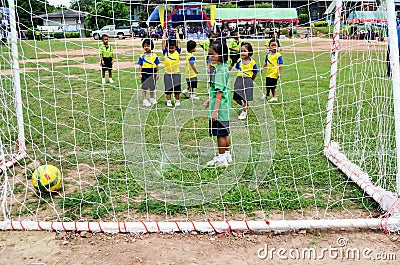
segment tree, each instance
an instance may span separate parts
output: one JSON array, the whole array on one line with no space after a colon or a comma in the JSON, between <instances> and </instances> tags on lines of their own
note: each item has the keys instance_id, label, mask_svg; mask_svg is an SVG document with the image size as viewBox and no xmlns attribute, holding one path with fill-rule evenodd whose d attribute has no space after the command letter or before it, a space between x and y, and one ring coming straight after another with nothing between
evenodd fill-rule
<instances>
[{"instance_id":1,"label":"tree","mask_svg":"<svg viewBox=\"0 0 400 265\"><path fill-rule=\"evenodd\" d=\"M47 0L43 1L29 1L23 0L19 1L17 0L15 4L17 13L17 19L19 23L19 28L25 29L30 27L34 27L41 23L41 19L36 16L57 11L58 9L53 6L49 4Z\"/></svg>"},{"instance_id":2,"label":"tree","mask_svg":"<svg viewBox=\"0 0 400 265\"><path fill-rule=\"evenodd\" d=\"M257 3L259 4L249 5L249 8L272 8L273 6L273 4L271 3Z\"/></svg>"},{"instance_id":3,"label":"tree","mask_svg":"<svg viewBox=\"0 0 400 265\"><path fill-rule=\"evenodd\" d=\"M129 10L127 6L120 0L115 1L103 0L96 0L89 8L89 14L86 19L87 25L91 28L100 28L106 25L124 25L129 24L130 19L129 18Z\"/></svg>"},{"instance_id":4,"label":"tree","mask_svg":"<svg viewBox=\"0 0 400 265\"><path fill-rule=\"evenodd\" d=\"M70 7L71 9L83 12L89 12L90 8L90 7L94 5L94 0L72 0Z\"/></svg>"}]
</instances>

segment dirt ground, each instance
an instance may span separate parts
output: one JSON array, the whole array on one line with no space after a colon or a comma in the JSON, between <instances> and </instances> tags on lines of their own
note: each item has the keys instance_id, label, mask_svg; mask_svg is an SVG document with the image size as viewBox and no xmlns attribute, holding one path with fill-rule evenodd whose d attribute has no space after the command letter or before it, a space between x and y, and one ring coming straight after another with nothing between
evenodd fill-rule
<instances>
[{"instance_id":1,"label":"dirt ground","mask_svg":"<svg viewBox=\"0 0 400 265\"><path fill-rule=\"evenodd\" d=\"M336 264L397 264L400 259L400 236L396 234L387 235L380 231L363 230L302 231L280 234L240 234L236 233L219 235L199 234L147 234L141 235L119 234L115 235L105 234L50 232L4 231L0 232L0 264L69 264L73 265L84 264L271 264ZM314 253L309 249L316 249Z\"/></svg>"}]
</instances>

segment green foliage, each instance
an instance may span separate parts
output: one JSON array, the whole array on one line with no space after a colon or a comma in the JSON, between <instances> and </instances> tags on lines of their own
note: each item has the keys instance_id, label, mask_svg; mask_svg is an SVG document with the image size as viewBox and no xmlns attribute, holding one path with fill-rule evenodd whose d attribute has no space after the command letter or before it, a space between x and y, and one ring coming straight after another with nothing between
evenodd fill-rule
<instances>
[{"instance_id":1,"label":"green foliage","mask_svg":"<svg viewBox=\"0 0 400 265\"><path fill-rule=\"evenodd\" d=\"M54 38L59 39L66 37L65 36L64 32L55 32L53 35Z\"/></svg>"},{"instance_id":2,"label":"green foliage","mask_svg":"<svg viewBox=\"0 0 400 265\"><path fill-rule=\"evenodd\" d=\"M32 14L37 15L54 12L58 9L48 3L48 0L44 0L46 1L18 1L18 4L16 5L17 15L18 21L21 28L24 29L31 27L37 26L41 20L41 19L37 18L34 16L32 16Z\"/></svg>"},{"instance_id":3,"label":"green foliage","mask_svg":"<svg viewBox=\"0 0 400 265\"><path fill-rule=\"evenodd\" d=\"M86 29L82 29L81 31L82 33L82 37L90 37L91 35L91 30Z\"/></svg>"},{"instance_id":4,"label":"green foliage","mask_svg":"<svg viewBox=\"0 0 400 265\"><path fill-rule=\"evenodd\" d=\"M299 20L300 25L305 25L309 23L309 15L305 13L301 14L300 14L298 18Z\"/></svg>"},{"instance_id":5,"label":"green foliage","mask_svg":"<svg viewBox=\"0 0 400 265\"><path fill-rule=\"evenodd\" d=\"M218 7L223 8L237 8L237 5L232 3L228 3L226 4L222 4Z\"/></svg>"},{"instance_id":6,"label":"green foliage","mask_svg":"<svg viewBox=\"0 0 400 265\"><path fill-rule=\"evenodd\" d=\"M314 27L324 27L328 26L328 22L326 21L317 21L313 23Z\"/></svg>"},{"instance_id":7,"label":"green foliage","mask_svg":"<svg viewBox=\"0 0 400 265\"><path fill-rule=\"evenodd\" d=\"M316 30L320 33L321 33L322 36L325 37L329 38L333 36L333 30L334 26L320 26L322 27L318 27L314 29Z\"/></svg>"},{"instance_id":8,"label":"green foliage","mask_svg":"<svg viewBox=\"0 0 400 265\"><path fill-rule=\"evenodd\" d=\"M273 6L273 4L272 3L268 3L264 2L266 3L260 3L252 5L249 5L249 8L272 8Z\"/></svg>"},{"instance_id":9,"label":"green foliage","mask_svg":"<svg viewBox=\"0 0 400 265\"><path fill-rule=\"evenodd\" d=\"M115 26L125 25L129 19L129 15L130 11L123 1L119 0L116 1L100 0L96 1L96 5L92 5L89 9L90 14L87 16L86 21L89 28L101 28L106 25L117 25Z\"/></svg>"},{"instance_id":10,"label":"green foliage","mask_svg":"<svg viewBox=\"0 0 400 265\"><path fill-rule=\"evenodd\" d=\"M83 12L90 12L90 7L94 6L94 0L72 0L70 7L71 9Z\"/></svg>"}]
</instances>

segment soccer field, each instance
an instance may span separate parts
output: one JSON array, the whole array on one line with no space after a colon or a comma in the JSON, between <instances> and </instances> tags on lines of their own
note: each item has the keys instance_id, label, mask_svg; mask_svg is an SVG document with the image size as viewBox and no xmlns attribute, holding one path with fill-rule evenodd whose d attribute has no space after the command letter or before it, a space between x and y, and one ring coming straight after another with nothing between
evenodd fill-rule
<instances>
[{"instance_id":1,"label":"soccer field","mask_svg":"<svg viewBox=\"0 0 400 265\"><path fill-rule=\"evenodd\" d=\"M205 167L205 163L216 154L216 145L208 134L207 110L201 105L208 98L205 52L198 46L195 55L200 72L198 94L201 100L182 99L182 107L170 108L166 106L162 77L163 65L157 87L157 106L143 107L137 61L142 51L140 40L111 40L116 56L113 73L115 84L101 87L98 48L101 43L93 40L45 40L41 42L26 41L19 43L24 122L28 158L9 171L13 193L7 200L11 217L36 215L39 220L57 220L176 219L220 219L236 217L259 218L272 217L282 219L289 215L295 218L340 216L365 217L375 216L378 205L328 161L324 154L324 132L330 75L330 39L316 38L310 42L300 39L283 41L282 52L284 63L281 79L278 83L278 103L270 104L260 99L265 77L259 74L256 79L255 100L251 102L247 121L236 120L241 107L232 102L232 144L234 163L226 169ZM390 149L384 161L377 161L381 144L394 144L394 125L391 96L385 92L391 81L385 77L384 59L386 55L386 46L382 42L344 41L341 47L347 51L340 54L337 97L332 139L341 142L349 157L359 163L373 179L393 191L395 157ZM3 143L17 139L15 112L11 85L10 58L7 47L2 46L3 58L0 67L3 108L0 112L4 121L0 126ZM56 193L40 193L32 187L31 177L37 163L59 166L63 175L63 189ZM260 69L267 51L264 40L251 40L255 52L253 56ZM182 42L181 73L185 72L186 48ZM160 40L154 49L163 64ZM238 73L234 68L231 72L231 88Z\"/></svg>"}]
</instances>

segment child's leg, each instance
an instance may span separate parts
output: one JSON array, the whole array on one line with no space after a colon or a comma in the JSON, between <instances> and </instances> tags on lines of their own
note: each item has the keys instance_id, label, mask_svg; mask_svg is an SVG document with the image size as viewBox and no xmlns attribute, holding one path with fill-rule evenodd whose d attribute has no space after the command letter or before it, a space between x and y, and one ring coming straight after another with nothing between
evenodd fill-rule
<instances>
[{"instance_id":1,"label":"child's leg","mask_svg":"<svg viewBox=\"0 0 400 265\"><path fill-rule=\"evenodd\" d=\"M155 96L155 92L154 91L150 91L150 98L153 98L154 100Z\"/></svg>"},{"instance_id":2,"label":"child's leg","mask_svg":"<svg viewBox=\"0 0 400 265\"><path fill-rule=\"evenodd\" d=\"M112 78L112 70L110 69L108 69L109 78Z\"/></svg>"},{"instance_id":3,"label":"child's leg","mask_svg":"<svg viewBox=\"0 0 400 265\"><path fill-rule=\"evenodd\" d=\"M272 94L275 99L277 96L276 87L275 87L270 90L272 90Z\"/></svg>"},{"instance_id":4,"label":"child's leg","mask_svg":"<svg viewBox=\"0 0 400 265\"><path fill-rule=\"evenodd\" d=\"M170 101L171 99L171 94L169 93L167 94L166 95L166 99Z\"/></svg>"},{"instance_id":5,"label":"child's leg","mask_svg":"<svg viewBox=\"0 0 400 265\"><path fill-rule=\"evenodd\" d=\"M102 69L102 78L105 78L105 70Z\"/></svg>"},{"instance_id":6,"label":"child's leg","mask_svg":"<svg viewBox=\"0 0 400 265\"><path fill-rule=\"evenodd\" d=\"M142 94L143 100L146 100L146 90L143 90L142 88ZM150 94L151 96L151 91Z\"/></svg>"},{"instance_id":7,"label":"child's leg","mask_svg":"<svg viewBox=\"0 0 400 265\"><path fill-rule=\"evenodd\" d=\"M247 101L243 101L243 105L242 106L243 112L247 112L248 106L248 102Z\"/></svg>"},{"instance_id":8,"label":"child's leg","mask_svg":"<svg viewBox=\"0 0 400 265\"><path fill-rule=\"evenodd\" d=\"M179 102L180 97L180 93L175 93L175 100L178 100Z\"/></svg>"},{"instance_id":9,"label":"child's leg","mask_svg":"<svg viewBox=\"0 0 400 265\"><path fill-rule=\"evenodd\" d=\"M235 99L235 100L241 107L243 105L242 100Z\"/></svg>"},{"instance_id":10,"label":"child's leg","mask_svg":"<svg viewBox=\"0 0 400 265\"><path fill-rule=\"evenodd\" d=\"M219 154L225 154L225 151L229 151L230 149L230 136L217 136L218 150Z\"/></svg>"},{"instance_id":11,"label":"child's leg","mask_svg":"<svg viewBox=\"0 0 400 265\"><path fill-rule=\"evenodd\" d=\"M269 85L267 85L266 90L266 95L267 97L270 96L271 88Z\"/></svg>"}]
</instances>

